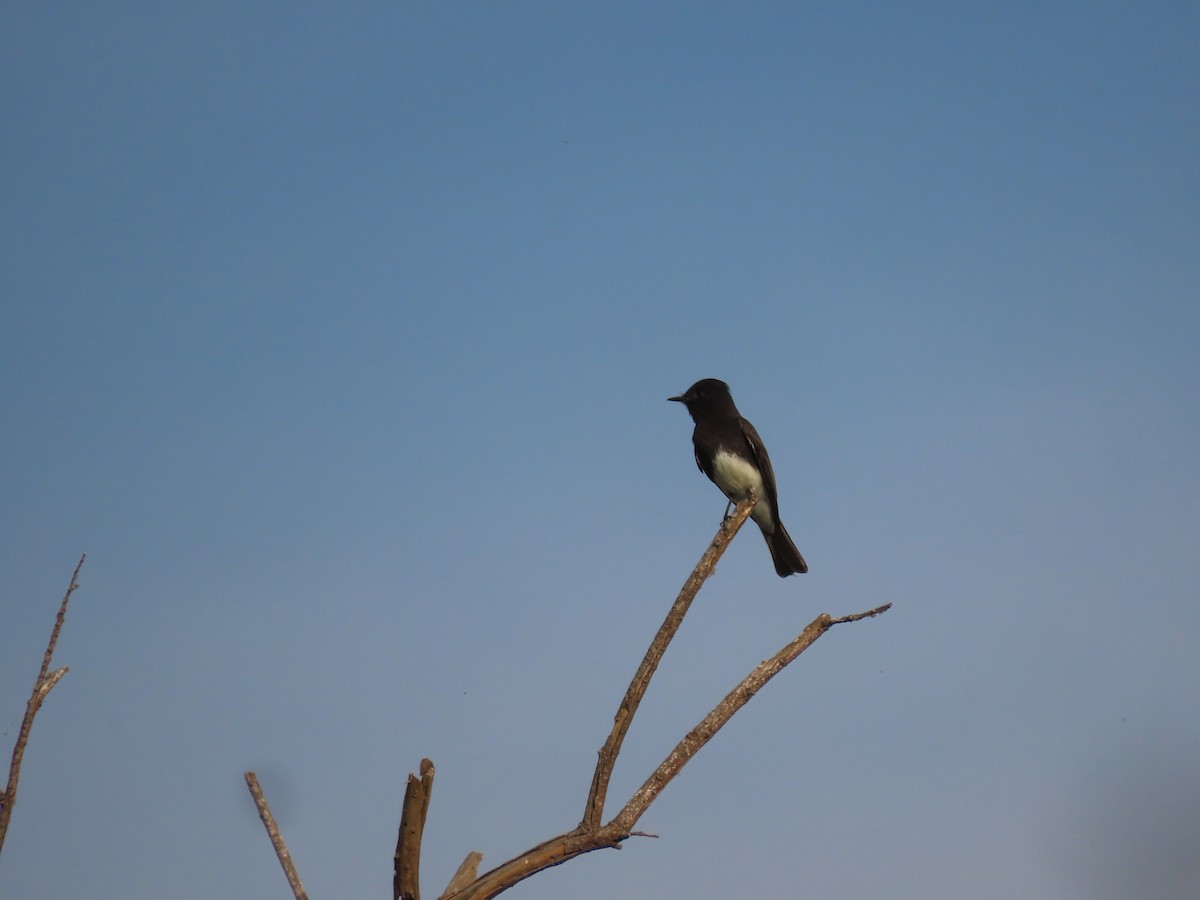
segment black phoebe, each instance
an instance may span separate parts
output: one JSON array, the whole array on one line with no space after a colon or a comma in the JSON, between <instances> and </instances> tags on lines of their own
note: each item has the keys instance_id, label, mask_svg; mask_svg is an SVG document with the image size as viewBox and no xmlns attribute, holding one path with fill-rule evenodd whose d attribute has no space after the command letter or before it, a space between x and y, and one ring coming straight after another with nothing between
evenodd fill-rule
<instances>
[{"instance_id":1,"label":"black phoebe","mask_svg":"<svg viewBox=\"0 0 1200 900\"><path fill-rule=\"evenodd\" d=\"M710 378L696 382L684 394L667 399L684 403L695 424L693 439L695 458L699 468L733 503L745 498L751 488L759 499L750 515L761 530L770 551L777 574L781 577L807 572L808 566L780 521L775 477L767 451L754 426L739 414L726 382Z\"/></svg>"}]
</instances>

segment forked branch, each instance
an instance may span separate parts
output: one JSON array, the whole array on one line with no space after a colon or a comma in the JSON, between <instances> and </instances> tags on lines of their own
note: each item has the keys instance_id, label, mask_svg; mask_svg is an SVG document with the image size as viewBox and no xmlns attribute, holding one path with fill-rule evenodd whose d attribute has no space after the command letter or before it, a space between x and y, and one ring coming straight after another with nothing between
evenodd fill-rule
<instances>
[{"instance_id":1,"label":"forked branch","mask_svg":"<svg viewBox=\"0 0 1200 900\"><path fill-rule=\"evenodd\" d=\"M2 850L15 802L23 756L28 743L33 721L43 702L53 688L70 669L64 667L53 672L49 671L57 641L64 625L67 607L72 594L79 587L77 579L87 555L83 553L75 568L68 587L61 602L36 680L34 684L13 750L7 785L0 797L0 848Z\"/></svg>"},{"instance_id":2,"label":"forked branch","mask_svg":"<svg viewBox=\"0 0 1200 900\"><path fill-rule=\"evenodd\" d=\"M647 690L651 679L698 591L715 569L716 564L757 503L753 491L749 497L738 504L730 517L726 519L684 585L650 645L630 684L614 718L614 723L608 739L600 750L582 821L579 826L580 831L593 831L599 827L610 779L624 739L639 705Z\"/></svg>"},{"instance_id":3,"label":"forked branch","mask_svg":"<svg viewBox=\"0 0 1200 900\"><path fill-rule=\"evenodd\" d=\"M599 754L582 821L575 829L545 841L489 871L458 891L453 883L439 900L484 900L498 894L533 874L588 852L607 847L619 848L622 842L634 834L633 826L682 767L770 680L834 625L878 615L890 609L891 603L867 611L838 618L823 613L773 656L758 665L694 728L676 746L610 822L600 825L606 793L621 745L652 676L696 594L755 505L753 496L738 505L731 517L727 519L684 586L655 637L626 692L615 718L612 730Z\"/></svg>"}]
</instances>

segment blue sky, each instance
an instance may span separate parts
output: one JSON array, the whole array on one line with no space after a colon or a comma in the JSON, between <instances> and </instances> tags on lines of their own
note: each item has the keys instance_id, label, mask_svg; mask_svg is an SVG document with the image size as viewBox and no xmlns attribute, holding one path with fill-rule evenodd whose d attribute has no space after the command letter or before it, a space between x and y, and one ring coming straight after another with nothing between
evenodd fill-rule
<instances>
[{"instance_id":1,"label":"blue sky","mask_svg":"<svg viewBox=\"0 0 1200 900\"><path fill-rule=\"evenodd\" d=\"M634 724L610 791L610 814L731 685L815 617L895 603L885 618L836 628L766 688L681 774L638 825L660 836L559 866L512 891L519 897L1167 898L1197 893L1200 792L1200 575L1200 12L1186 3L832 4L7 4L0 13L0 296L0 713L7 757L60 595L82 550L90 553L55 662L71 667L37 720L0 869L4 897L285 897L287 889L241 778L256 769L312 897L386 897L404 778L427 755L438 765L421 873L433 897L470 849L492 865L579 821L594 759L636 661L719 521L723 498L692 466L689 419L665 399L702 377L723 377L772 450L784 517L812 572L780 581L753 528L739 537L689 615Z\"/></svg>"}]
</instances>

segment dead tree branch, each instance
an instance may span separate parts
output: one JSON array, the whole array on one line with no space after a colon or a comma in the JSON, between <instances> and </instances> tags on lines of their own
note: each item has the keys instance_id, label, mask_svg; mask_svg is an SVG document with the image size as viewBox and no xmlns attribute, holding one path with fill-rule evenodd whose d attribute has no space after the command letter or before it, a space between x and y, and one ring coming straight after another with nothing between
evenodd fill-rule
<instances>
[{"instance_id":1,"label":"dead tree branch","mask_svg":"<svg viewBox=\"0 0 1200 900\"><path fill-rule=\"evenodd\" d=\"M419 887L419 864L424 825L429 804L435 770L432 762L427 758L420 761L419 776L409 773L394 859L394 873L393 880L394 900L420 900Z\"/></svg>"},{"instance_id":2,"label":"dead tree branch","mask_svg":"<svg viewBox=\"0 0 1200 900\"><path fill-rule=\"evenodd\" d=\"M634 834L632 827L666 786L710 738L770 680L833 626L881 614L891 608L890 603L871 610L835 619L826 614L819 616L796 637L773 656L761 663L748 675L693 729L678 744L610 822L592 831L585 831L580 827L544 842L495 868L458 893L447 892L440 900L482 900L493 897L531 875L585 853L608 847L619 848L621 843Z\"/></svg>"},{"instance_id":3,"label":"dead tree branch","mask_svg":"<svg viewBox=\"0 0 1200 900\"><path fill-rule=\"evenodd\" d=\"M246 782L275 851L296 900L307 900L307 896L283 838L271 812L256 775L252 770L245 773Z\"/></svg>"},{"instance_id":4,"label":"dead tree branch","mask_svg":"<svg viewBox=\"0 0 1200 900\"><path fill-rule=\"evenodd\" d=\"M599 827L610 779L625 736L652 677L699 589L715 569L716 564L754 507L756 499L752 491L750 496L737 505L731 516L726 519L684 585L654 638L635 674L618 709L610 735L598 754L598 759L579 829L584 832L593 831Z\"/></svg>"},{"instance_id":5,"label":"dead tree branch","mask_svg":"<svg viewBox=\"0 0 1200 900\"><path fill-rule=\"evenodd\" d=\"M769 681L834 625L879 615L892 607L890 603L869 611L835 619L826 614L819 616L796 637L773 656L761 663L750 673L694 728L684 737L632 797L612 821L619 831L629 833L633 826L662 790L712 737Z\"/></svg>"},{"instance_id":6,"label":"dead tree branch","mask_svg":"<svg viewBox=\"0 0 1200 900\"><path fill-rule=\"evenodd\" d=\"M600 751L581 822L574 829L549 839L477 877L481 854L470 852L438 900L487 900L534 874L585 853L604 848L618 848L631 836L644 834L633 830L637 821L689 760L768 682L835 625L879 615L892 607L890 603L867 611L836 618L823 613L773 656L759 664L703 718L677 745L607 824L601 824L608 787L623 741L651 679L696 594L755 505L753 495L737 505L732 516L726 519L677 597L633 677L614 718L613 728ZM432 761L423 758L418 775L409 774L394 861L394 900L419 900L419 860L434 771ZM304 896L284 846L251 772L246 777L297 899Z\"/></svg>"},{"instance_id":7,"label":"dead tree branch","mask_svg":"<svg viewBox=\"0 0 1200 900\"><path fill-rule=\"evenodd\" d=\"M87 555L83 553L75 568L68 587L62 599L34 686L30 696L13 751L7 785L0 797L0 850L2 850L16 797L23 756L29 740L33 720L45 699L53 688L70 669L64 667L53 672L49 671L57 641L64 625L67 608L71 595L79 587L77 579Z\"/></svg>"},{"instance_id":8,"label":"dead tree branch","mask_svg":"<svg viewBox=\"0 0 1200 900\"><path fill-rule=\"evenodd\" d=\"M682 589L633 678L618 709L610 735L600 750L582 822L573 830L545 841L480 876L472 883L457 889L457 877L439 900L487 900L533 874L594 850L610 847L619 849L623 841L634 835L633 826L677 773L762 687L834 625L878 615L890 608L891 603L865 612L837 618L822 614L772 657L757 665L710 713L684 737L610 822L600 825L608 785L625 736L651 678L699 588L713 571L716 563L753 508L753 496L739 504L730 518L726 520Z\"/></svg>"}]
</instances>

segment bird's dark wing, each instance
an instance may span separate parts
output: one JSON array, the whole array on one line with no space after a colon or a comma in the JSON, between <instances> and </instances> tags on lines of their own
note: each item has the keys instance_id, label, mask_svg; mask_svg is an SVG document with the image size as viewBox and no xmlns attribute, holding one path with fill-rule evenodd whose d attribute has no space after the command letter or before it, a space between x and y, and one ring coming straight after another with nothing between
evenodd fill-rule
<instances>
[{"instance_id":1,"label":"bird's dark wing","mask_svg":"<svg viewBox=\"0 0 1200 900\"><path fill-rule=\"evenodd\" d=\"M779 519L778 497L774 473L765 445L753 425L743 417L738 416L738 422L763 478L764 488L768 495L766 499L770 507L773 520L778 523Z\"/></svg>"}]
</instances>

